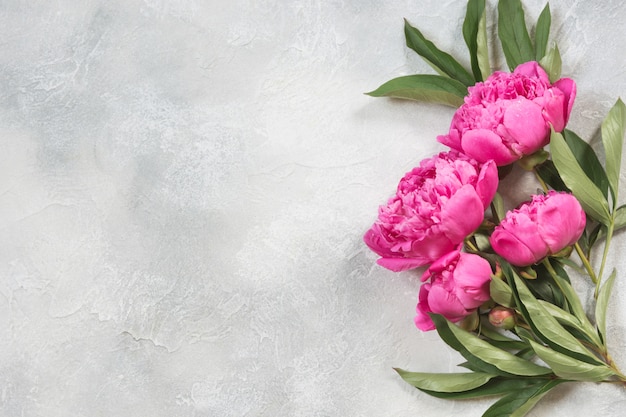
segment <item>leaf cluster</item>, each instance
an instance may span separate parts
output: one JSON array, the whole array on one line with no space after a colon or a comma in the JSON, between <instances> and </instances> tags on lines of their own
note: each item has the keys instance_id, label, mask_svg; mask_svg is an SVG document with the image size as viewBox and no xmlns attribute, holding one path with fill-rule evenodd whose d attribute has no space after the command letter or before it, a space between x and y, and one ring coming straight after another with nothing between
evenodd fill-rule
<instances>
[{"instance_id":1,"label":"leaf cluster","mask_svg":"<svg viewBox=\"0 0 626 417\"><path fill-rule=\"evenodd\" d=\"M490 64L485 0L469 0L462 30L464 39L468 49L472 70L468 70L452 56L438 47L419 30L413 26L405 19L404 30L407 46L423 58L439 75L420 74L398 77L386 82L376 89L365 94L375 97L389 97L422 101L457 107L461 105L469 87L486 79L492 72ZM551 23L550 7L546 5L539 18L535 27L534 44L531 39L526 26L521 0L500 0L498 4L498 37L508 65L511 71L521 63L537 60L548 74L552 83L560 77L561 67L561 59L557 46L548 50L548 41Z\"/></svg>"}]
</instances>

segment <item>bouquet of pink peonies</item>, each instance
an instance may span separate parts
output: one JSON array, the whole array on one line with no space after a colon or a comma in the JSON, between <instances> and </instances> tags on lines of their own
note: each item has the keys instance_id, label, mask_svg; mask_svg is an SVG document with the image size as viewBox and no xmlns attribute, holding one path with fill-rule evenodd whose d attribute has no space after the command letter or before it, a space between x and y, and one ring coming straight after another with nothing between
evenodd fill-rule
<instances>
[{"instance_id":1,"label":"bouquet of pink peonies","mask_svg":"<svg viewBox=\"0 0 626 417\"><path fill-rule=\"evenodd\" d=\"M552 15L547 4L536 23L534 40L529 36L520 0L500 0L498 4L498 35L510 72L491 72L487 42L485 0L469 0L462 32L470 53L471 72L438 48L418 30L405 21L406 44L426 60L440 75L420 74L396 78L367 94L433 102L456 107L448 133L437 140L452 149L422 161L402 178L393 197L379 209L378 219L365 234L364 241L379 257L378 264L395 272L424 267L414 323L422 331L436 330L442 339L465 358L465 372L442 374L396 370L404 380L423 391L439 398L460 399L488 396L501 396L482 416L524 416L551 388L566 382L582 381L626 383L626 376L620 372L606 348L606 308L617 271L605 272L609 246L615 231L626 226L626 206L617 206L623 141L626 125L626 107L619 99L602 122L601 133L606 157L602 163L588 143L566 127L577 92L574 80L560 77L561 59L557 46L547 50ZM505 203L498 191L499 179L510 174L513 162L534 174L543 191L511 211L505 212ZM580 271L595 284L595 312L593 322L586 314L581 301L570 283L569 269ZM600 266L591 264L591 254L601 249Z\"/></svg>"}]
</instances>

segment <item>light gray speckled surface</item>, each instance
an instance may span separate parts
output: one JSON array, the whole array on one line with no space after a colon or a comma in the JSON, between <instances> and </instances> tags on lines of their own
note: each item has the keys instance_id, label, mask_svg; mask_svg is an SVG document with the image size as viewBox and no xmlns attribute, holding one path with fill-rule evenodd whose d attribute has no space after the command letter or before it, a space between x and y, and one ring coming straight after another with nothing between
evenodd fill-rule
<instances>
[{"instance_id":1,"label":"light gray speckled surface","mask_svg":"<svg viewBox=\"0 0 626 417\"><path fill-rule=\"evenodd\" d=\"M375 257L360 240L402 175L423 158L443 149L434 138L447 130L452 109L366 97L362 93L393 77L429 69L403 45L402 18L406 17L444 48L464 55L460 34L464 2L347 0L343 1L59 0L1 0L0 9L0 416L16 417L359 416L479 416L491 401L448 402L429 397L400 382L391 366L426 371L452 371L461 360L432 333L422 334L411 323L419 284L418 272L394 274L374 265ZM625 2L552 1L554 39L559 39L566 74L578 80L579 94L570 126L588 138L618 95L626 96L626 56L623 50ZM557 388L529 415L533 416L621 416L626 400L623 388L589 384ZM610 339L617 361L626 367L626 283L618 279L611 315ZM625 236L620 234L613 249L622 277L626 277ZM533 20L541 10L543 1L526 0L526 9ZM589 287L576 283L588 296Z\"/></svg>"}]
</instances>

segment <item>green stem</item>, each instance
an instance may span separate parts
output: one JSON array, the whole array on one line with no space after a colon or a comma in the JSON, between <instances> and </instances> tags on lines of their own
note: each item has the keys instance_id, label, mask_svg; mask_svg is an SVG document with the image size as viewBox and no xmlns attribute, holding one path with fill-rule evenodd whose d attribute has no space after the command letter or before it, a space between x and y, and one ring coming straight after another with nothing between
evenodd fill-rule
<instances>
[{"instance_id":1,"label":"green stem","mask_svg":"<svg viewBox=\"0 0 626 417\"><path fill-rule=\"evenodd\" d=\"M612 218L608 228L607 233L606 240L603 253L602 260L599 272L597 276L596 286L594 296L595 299L597 299L606 262L612 237L614 230L614 222Z\"/></svg>"},{"instance_id":2,"label":"green stem","mask_svg":"<svg viewBox=\"0 0 626 417\"><path fill-rule=\"evenodd\" d=\"M585 268L593 283L596 284L597 282L597 278L587 257L584 253L578 242L576 242L574 246L575 249Z\"/></svg>"},{"instance_id":3,"label":"green stem","mask_svg":"<svg viewBox=\"0 0 626 417\"><path fill-rule=\"evenodd\" d=\"M465 243L466 246L469 247L470 250L474 252L479 252L479 249L472 243L470 239L471 235L470 237L466 238L464 243Z\"/></svg>"},{"instance_id":4,"label":"green stem","mask_svg":"<svg viewBox=\"0 0 626 417\"><path fill-rule=\"evenodd\" d=\"M547 185L540 176L535 168L533 168L533 172L536 178L541 185L545 193L546 191L546 194L549 190L549 189Z\"/></svg>"}]
</instances>

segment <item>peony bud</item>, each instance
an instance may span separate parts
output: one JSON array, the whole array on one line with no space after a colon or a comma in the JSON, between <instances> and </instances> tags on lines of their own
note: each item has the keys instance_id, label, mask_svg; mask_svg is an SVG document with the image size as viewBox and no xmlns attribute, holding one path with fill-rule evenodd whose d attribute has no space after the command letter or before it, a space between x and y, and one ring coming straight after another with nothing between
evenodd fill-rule
<instances>
[{"instance_id":1,"label":"peony bud","mask_svg":"<svg viewBox=\"0 0 626 417\"><path fill-rule=\"evenodd\" d=\"M509 330L515 327L516 322L515 315L515 311L511 309L501 306L497 306L492 309L489 314L489 322L495 327L504 329Z\"/></svg>"},{"instance_id":2,"label":"peony bud","mask_svg":"<svg viewBox=\"0 0 626 417\"><path fill-rule=\"evenodd\" d=\"M531 202L526 202L516 209L508 212L503 220L495 229L490 238L491 244L495 252L512 264L518 266L527 266L539 262L546 256L560 254L563 249L577 242L584 230L586 222L586 216L579 202L571 194L551 191L546 195L534 195Z\"/></svg>"}]
</instances>

